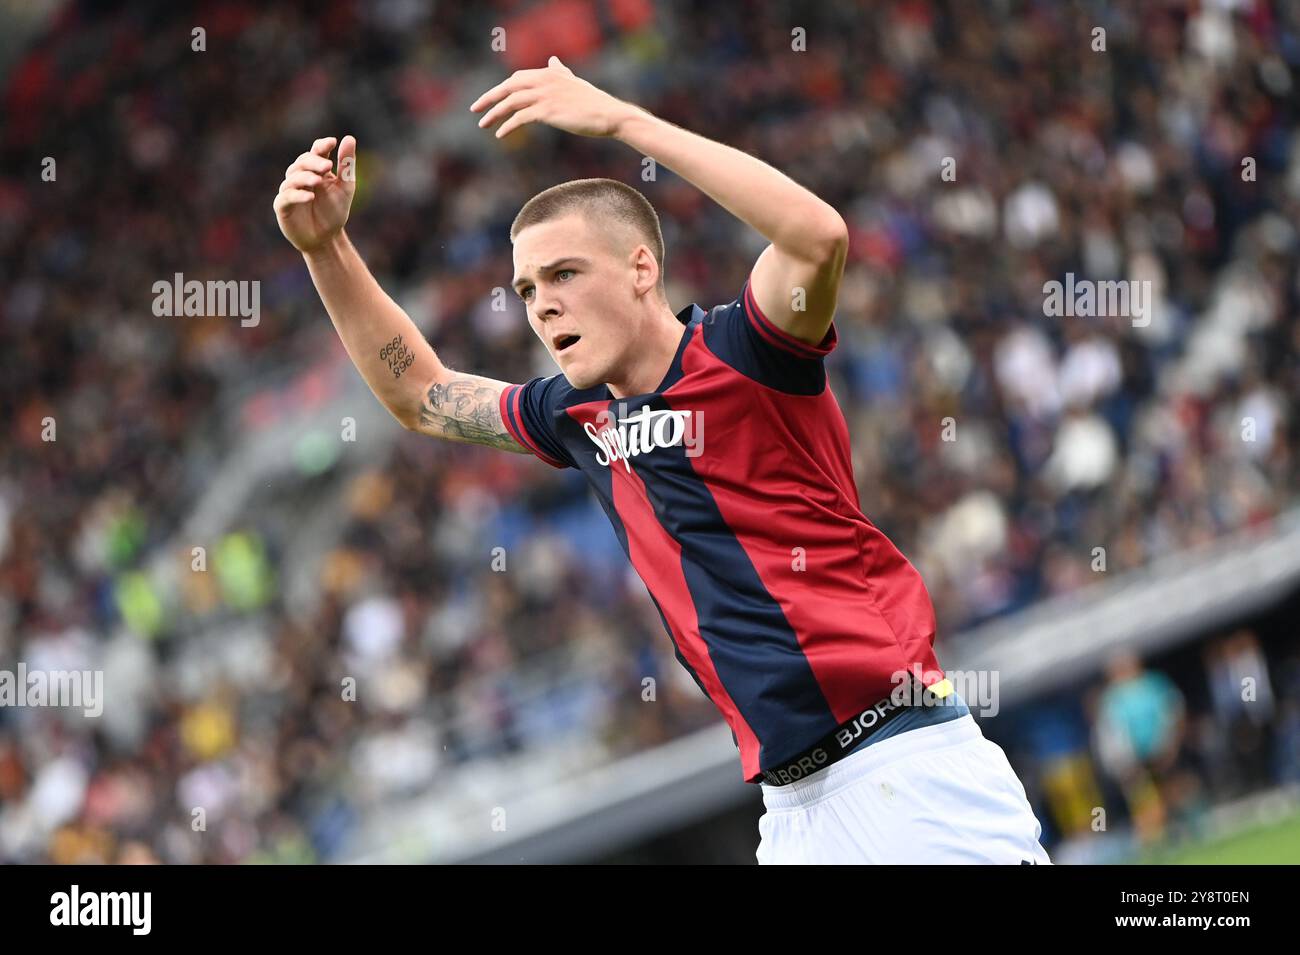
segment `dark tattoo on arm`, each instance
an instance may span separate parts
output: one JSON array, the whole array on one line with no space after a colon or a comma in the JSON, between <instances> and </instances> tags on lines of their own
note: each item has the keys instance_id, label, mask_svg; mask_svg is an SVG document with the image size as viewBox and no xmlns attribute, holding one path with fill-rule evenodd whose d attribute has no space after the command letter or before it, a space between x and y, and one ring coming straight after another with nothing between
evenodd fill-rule
<instances>
[{"instance_id":1,"label":"dark tattoo on arm","mask_svg":"<svg viewBox=\"0 0 1300 955\"><path fill-rule=\"evenodd\" d=\"M399 378L403 372L410 368L415 360L414 354L404 341L402 336L398 335L381 349L379 353L379 358L387 363L395 378Z\"/></svg>"},{"instance_id":2,"label":"dark tattoo on arm","mask_svg":"<svg viewBox=\"0 0 1300 955\"><path fill-rule=\"evenodd\" d=\"M449 381L432 384L422 399L420 411L420 430L424 433L453 440L478 444L518 453L530 453L507 432L501 417L499 403L501 393L507 384L471 375L453 373Z\"/></svg>"}]
</instances>

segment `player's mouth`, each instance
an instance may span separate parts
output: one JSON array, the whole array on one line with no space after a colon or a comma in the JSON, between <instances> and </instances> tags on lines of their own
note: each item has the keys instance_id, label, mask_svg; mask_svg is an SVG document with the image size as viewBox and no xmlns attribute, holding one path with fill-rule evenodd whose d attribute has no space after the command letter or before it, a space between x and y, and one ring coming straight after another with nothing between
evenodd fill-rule
<instances>
[{"instance_id":1,"label":"player's mouth","mask_svg":"<svg viewBox=\"0 0 1300 955\"><path fill-rule=\"evenodd\" d=\"M575 334L565 334L557 336L553 339L553 345L557 355L561 354L574 347L580 339L580 336Z\"/></svg>"}]
</instances>

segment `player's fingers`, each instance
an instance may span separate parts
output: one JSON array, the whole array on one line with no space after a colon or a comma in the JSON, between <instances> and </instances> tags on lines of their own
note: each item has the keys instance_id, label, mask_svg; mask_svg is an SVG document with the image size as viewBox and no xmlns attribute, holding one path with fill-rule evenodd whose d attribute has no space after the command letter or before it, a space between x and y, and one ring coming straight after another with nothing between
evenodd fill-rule
<instances>
[{"instance_id":1,"label":"player's fingers","mask_svg":"<svg viewBox=\"0 0 1300 955\"><path fill-rule=\"evenodd\" d=\"M508 80L482 94L469 107L471 112L478 112L512 92L513 88L509 85L512 81Z\"/></svg>"},{"instance_id":2,"label":"player's fingers","mask_svg":"<svg viewBox=\"0 0 1300 955\"><path fill-rule=\"evenodd\" d=\"M531 105L535 102L535 94L530 90L523 90L511 94L494 106L480 119L478 124L479 128L485 128L510 115L511 113Z\"/></svg>"},{"instance_id":3,"label":"player's fingers","mask_svg":"<svg viewBox=\"0 0 1300 955\"><path fill-rule=\"evenodd\" d=\"M309 152L302 154L286 168L285 175L287 176L300 169L305 169L322 175L332 170L333 166L332 162L327 158Z\"/></svg>"},{"instance_id":4,"label":"player's fingers","mask_svg":"<svg viewBox=\"0 0 1300 955\"><path fill-rule=\"evenodd\" d=\"M539 117L539 111L535 106L519 110L509 117L494 134L497 139L502 138L521 126L536 121Z\"/></svg>"},{"instance_id":5,"label":"player's fingers","mask_svg":"<svg viewBox=\"0 0 1300 955\"><path fill-rule=\"evenodd\" d=\"M517 71L504 81L484 93L470 105L470 111L477 112L508 95L520 89L526 88L538 74L544 70L522 70Z\"/></svg>"},{"instance_id":6,"label":"player's fingers","mask_svg":"<svg viewBox=\"0 0 1300 955\"><path fill-rule=\"evenodd\" d=\"M306 170L295 170L287 175L280 188L281 192L292 187L311 189L320 184L323 180L322 175Z\"/></svg>"},{"instance_id":7,"label":"player's fingers","mask_svg":"<svg viewBox=\"0 0 1300 955\"><path fill-rule=\"evenodd\" d=\"M315 199L315 194L307 190L292 188L278 194L273 203L273 207L278 214L293 206L309 202Z\"/></svg>"},{"instance_id":8,"label":"player's fingers","mask_svg":"<svg viewBox=\"0 0 1300 955\"><path fill-rule=\"evenodd\" d=\"M313 154L321 156L328 156L333 149L336 142L336 137L325 137L315 140L310 151Z\"/></svg>"},{"instance_id":9,"label":"player's fingers","mask_svg":"<svg viewBox=\"0 0 1300 955\"><path fill-rule=\"evenodd\" d=\"M322 156L310 153L302 155L300 162L301 168L305 168L320 173L329 172L333 167L332 161L326 156Z\"/></svg>"}]
</instances>

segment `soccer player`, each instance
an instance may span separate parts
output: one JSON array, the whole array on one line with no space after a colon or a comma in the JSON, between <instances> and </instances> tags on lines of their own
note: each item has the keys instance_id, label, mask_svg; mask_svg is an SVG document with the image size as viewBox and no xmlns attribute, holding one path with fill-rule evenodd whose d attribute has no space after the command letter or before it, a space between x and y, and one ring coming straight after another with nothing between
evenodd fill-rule
<instances>
[{"instance_id":1,"label":"soccer player","mask_svg":"<svg viewBox=\"0 0 1300 955\"><path fill-rule=\"evenodd\" d=\"M838 343L833 317L848 244L847 226L832 206L750 155L683 130L592 86L553 57L546 68L518 71L470 106L499 137L536 121L572 134L614 138L674 171L769 241L734 301L706 310L693 304L674 312L665 298L663 240L655 210L637 190L609 179L577 180L549 188L526 202L512 225L514 288L560 373L516 385L449 369L370 274L344 232L354 188L355 138L344 136L333 164L334 137L320 139L289 166L274 205L282 233L302 252L313 281L353 362L384 406L410 431L536 456L555 468L578 468L590 484L660 613L678 658L731 727L746 781L762 785L759 863L1048 863L1038 822L1002 749L985 738L935 658L935 612L918 572L859 509L846 421L827 383L823 360Z\"/></svg>"}]
</instances>

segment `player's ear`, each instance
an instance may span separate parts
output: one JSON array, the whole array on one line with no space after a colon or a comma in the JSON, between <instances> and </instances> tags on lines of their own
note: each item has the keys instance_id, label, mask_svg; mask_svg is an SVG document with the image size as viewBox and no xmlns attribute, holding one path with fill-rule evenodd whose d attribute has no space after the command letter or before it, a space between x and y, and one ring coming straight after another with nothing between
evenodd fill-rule
<instances>
[{"instance_id":1,"label":"player's ear","mask_svg":"<svg viewBox=\"0 0 1300 955\"><path fill-rule=\"evenodd\" d=\"M631 263L635 273L634 286L639 297L656 288L659 282L659 269L652 252L645 244L640 244L631 252Z\"/></svg>"}]
</instances>

